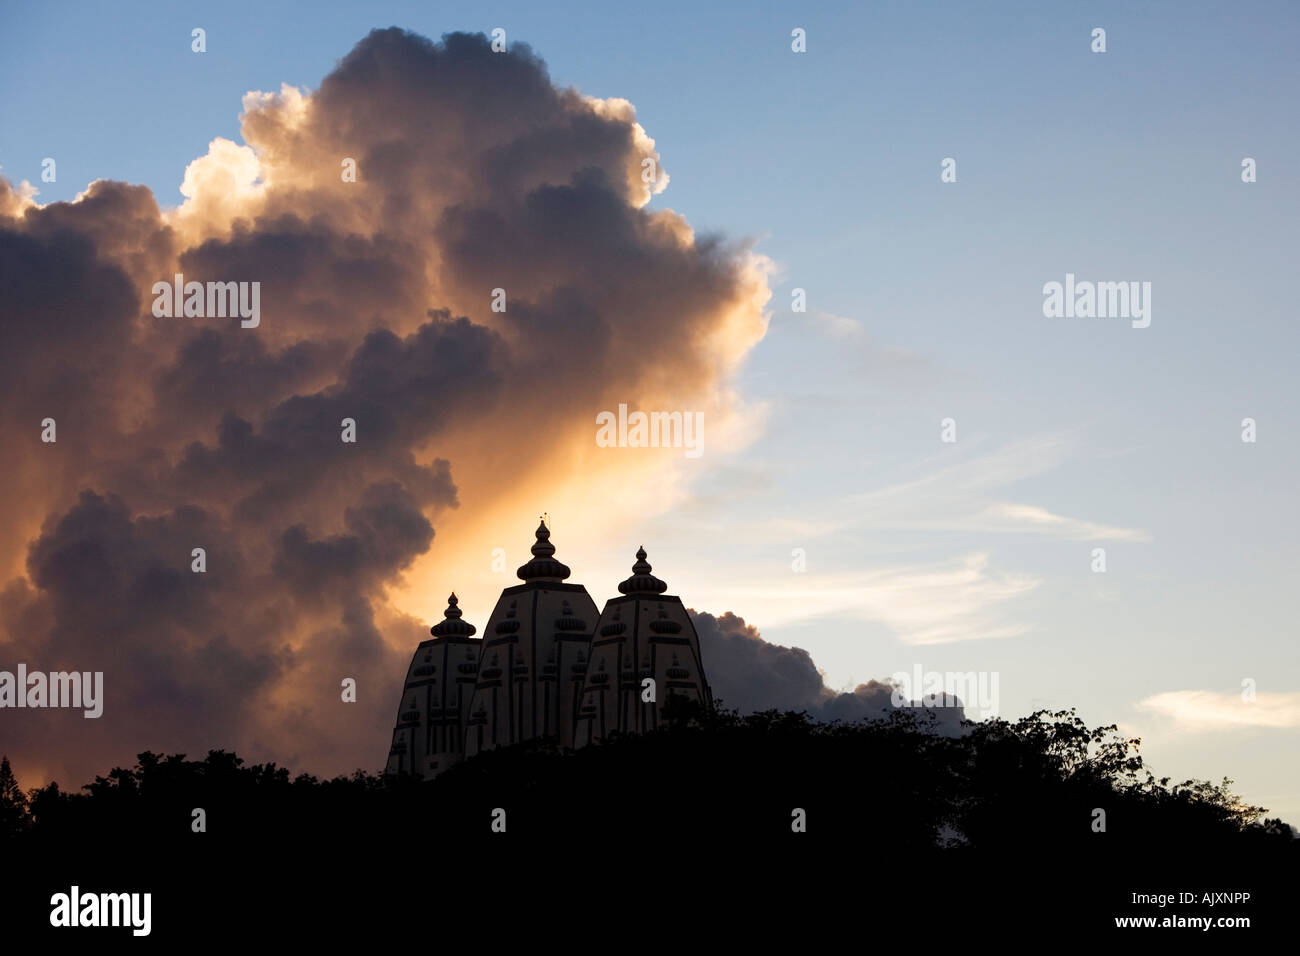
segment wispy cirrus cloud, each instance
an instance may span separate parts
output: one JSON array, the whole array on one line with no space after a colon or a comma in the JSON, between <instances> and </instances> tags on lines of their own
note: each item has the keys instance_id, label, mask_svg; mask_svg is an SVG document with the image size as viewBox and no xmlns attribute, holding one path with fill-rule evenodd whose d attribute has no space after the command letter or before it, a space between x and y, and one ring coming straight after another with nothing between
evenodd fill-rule
<instances>
[{"instance_id":1,"label":"wispy cirrus cloud","mask_svg":"<svg viewBox=\"0 0 1300 956\"><path fill-rule=\"evenodd\" d=\"M1014 441L985 454L968 453L947 464L935 457L917 467L926 472L919 477L848 497L836 509L844 521L865 527L977 533L1030 534L1072 540L1115 540L1139 542L1150 541L1149 532L1056 513L1041 504L1006 500L1005 491L1015 483L1034 478L1063 466L1072 455L1072 443L1064 436L1045 436ZM978 439L971 439L973 446L981 444Z\"/></svg>"},{"instance_id":2,"label":"wispy cirrus cloud","mask_svg":"<svg viewBox=\"0 0 1300 956\"><path fill-rule=\"evenodd\" d=\"M1142 542L1150 539L1146 531L1059 514L1042 505L1009 500L1007 493L1015 484L1065 466L1072 456L1072 442L1062 435L1018 440L984 452L979 438L965 439L972 451L949 449L914 466L919 476L853 495L805 501L801 511L775 515L728 531L739 550L766 553L773 536L799 544L821 539L818 550L825 554L833 537L882 541L888 532L908 532L908 559L883 557L833 574L820 569L792 579L786 565L767 562L750 568L739 588L723 585L699 597L706 607L744 607L749 618L770 629L825 618L857 620L885 628L905 644L918 645L1018 636L1031 629L1014 616L1015 601L1044 583L1038 574L997 566L997 557L987 544L990 533L1070 540ZM969 545L946 543L947 552L916 557L916 530L972 535Z\"/></svg>"},{"instance_id":3,"label":"wispy cirrus cloud","mask_svg":"<svg viewBox=\"0 0 1300 956\"><path fill-rule=\"evenodd\" d=\"M858 572L810 575L800 579L799 587L791 587L789 576L750 582L742 588L726 588L704 596L713 606L743 606L769 627L805 622L820 617L848 618L878 624L891 630L905 643L917 645L1014 636L1025 632L1026 628L1000 619L998 606L1037 587L1040 580L1028 575L992 572L988 553L977 552L949 560L893 566Z\"/></svg>"},{"instance_id":4,"label":"wispy cirrus cloud","mask_svg":"<svg viewBox=\"0 0 1300 956\"><path fill-rule=\"evenodd\" d=\"M1180 690L1160 693L1140 700L1134 706L1139 710L1166 718L1179 730L1196 733L1254 728L1284 729L1300 728L1300 693L1258 693L1254 700L1243 700L1239 692L1220 692L1205 690Z\"/></svg>"},{"instance_id":5,"label":"wispy cirrus cloud","mask_svg":"<svg viewBox=\"0 0 1300 956\"><path fill-rule=\"evenodd\" d=\"M965 530L982 532L1034 534L1077 540L1112 540L1138 542L1150 541L1150 535L1143 530L1106 525L1090 521L1055 514L1040 506L1007 502L994 502L962 523L946 526L952 530Z\"/></svg>"},{"instance_id":6,"label":"wispy cirrus cloud","mask_svg":"<svg viewBox=\"0 0 1300 956\"><path fill-rule=\"evenodd\" d=\"M808 322L818 333L826 337L838 340L866 341L867 335L864 323L859 320L826 312L816 312L810 314Z\"/></svg>"}]
</instances>

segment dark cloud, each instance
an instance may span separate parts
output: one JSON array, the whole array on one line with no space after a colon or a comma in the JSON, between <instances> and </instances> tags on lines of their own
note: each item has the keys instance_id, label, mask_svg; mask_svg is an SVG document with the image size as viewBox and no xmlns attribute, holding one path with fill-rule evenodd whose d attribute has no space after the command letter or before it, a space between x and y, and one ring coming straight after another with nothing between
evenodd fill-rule
<instances>
[{"instance_id":1,"label":"dark cloud","mask_svg":"<svg viewBox=\"0 0 1300 956\"><path fill-rule=\"evenodd\" d=\"M137 292L123 269L102 260L91 237L68 230L41 235L0 228L0 301L4 302L5 321L0 322L0 391L7 412L44 413L42 417L83 407L92 395L114 387L115 354L129 334L129 322L138 305Z\"/></svg>"},{"instance_id":2,"label":"dark cloud","mask_svg":"<svg viewBox=\"0 0 1300 956\"><path fill-rule=\"evenodd\" d=\"M223 335L212 329L202 329L180 347L173 361L157 375L153 390L159 405L202 415L207 426L215 430L221 415L228 413L247 418L301 390L311 390L313 385L336 376L346 352L343 342L298 341L278 351L270 351L258 337Z\"/></svg>"},{"instance_id":3,"label":"dark cloud","mask_svg":"<svg viewBox=\"0 0 1300 956\"><path fill-rule=\"evenodd\" d=\"M850 693L837 692L826 686L809 653L804 649L771 644L762 639L758 629L729 611L720 616L691 610L700 641L701 653L715 699L720 699L723 705L744 714L767 710L803 711L820 720L853 722L887 717L894 708L893 700L894 685L873 680L859 685ZM962 706L915 709L924 721L933 717L937 729L945 733L958 733L965 712Z\"/></svg>"},{"instance_id":4,"label":"dark cloud","mask_svg":"<svg viewBox=\"0 0 1300 956\"><path fill-rule=\"evenodd\" d=\"M358 506L345 510L345 523L350 533L313 541L305 525L298 524L286 529L281 536L272 566L273 572L297 594L316 597L335 590L370 592L404 568L417 556L428 549L435 532L410 494L397 482L390 481L368 486Z\"/></svg>"},{"instance_id":5,"label":"dark cloud","mask_svg":"<svg viewBox=\"0 0 1300 956\"><path fill-rule=\"evenodd\" d=\"M236 736L253 716L245 705L278 680L289 660L285 626L269 628L257 618L256 583L229 528L220 518L192 505L161 515L134 515L120 497L86 491L65 514L50 517L28 551L27 569L31 587L10 586L3 607L6 665L22 661L32 669L104 672L104 716L88 721L78 712L35 712L21 715L24 724L37 723L51 735L34 737L44 745L88 756L103 748L115 753L122 740L140 740L186 750L211 726L227 727ZM207 573L191 572L191 552L196 546L206 549ZM6 725L17 722L15 712L5 712Z\"/></svg>"}]
</instances>

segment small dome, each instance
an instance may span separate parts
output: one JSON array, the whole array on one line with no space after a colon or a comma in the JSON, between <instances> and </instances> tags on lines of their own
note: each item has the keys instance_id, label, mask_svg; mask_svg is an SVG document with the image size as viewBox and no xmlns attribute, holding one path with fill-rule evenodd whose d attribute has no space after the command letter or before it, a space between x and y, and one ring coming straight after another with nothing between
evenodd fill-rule
<instances>
[{"instance_id":1,"label":"small dome","mask_svg":"<svg viewBox=\"0 0 1300 956\"><path fill-rule=\"evenodd\" d=\"M431 634L436 637L451 636L471 636L477 632L475 626L461 620L463 614L458 607L458 600L454 592L448 597L448 606L444 613L444 620L430 628Z\"/></svg>"},{"instance_id":2,"label":"small dome","mask_svg":"<svg viewBox=\"0 0 1300 956\"><path fill-rule=\"evenodd\" d=\"M618 585L618 590L624 594L660 594L667 590L667 584L651 574L652 567L646 561L647 554L642 546L636 553L637 560L632 569L633 575Z\"/></svg>"}]
</instances>

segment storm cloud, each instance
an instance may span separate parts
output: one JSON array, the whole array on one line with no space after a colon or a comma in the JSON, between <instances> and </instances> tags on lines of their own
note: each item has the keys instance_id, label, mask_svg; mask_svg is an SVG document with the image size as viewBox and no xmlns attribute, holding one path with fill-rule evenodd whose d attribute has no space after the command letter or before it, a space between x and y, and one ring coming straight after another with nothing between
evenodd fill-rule
<instances>
[{"instance_id":1,"label":"storm cloud","mask_svg":"<svg viewBox=\"0 0 1300 956\"><path fill-rule=\"evenodd\" d=\"M708 409L718 430L736 407L731 374L766 330L767 266L746 244L695 234L681 214L647 207L669 179L631 104L555 87L541 60L522 44L496 54L482 35L448 34L439 43L391 28L366 36L312 92L290 88L244 96L241 144L219 138L184 171L181 205L163 209L146 187L97 180L74 202L39 205L28 188L0 182L0 421L9 466L0 479L0 658L45 670L103 670L106 700L102 719L55 711L7 711L0 719L0 745L26 780L81 781L146 749L200 753L215 746L325 774L382 763L404 665L429 625L397 610L390 597L417 560L437 548L439 519L468 500L485 511L537 479L621 482L622 463L592 465L593 413L631 398L645 406ZM260 282L262 322L252 330L229 318L154 318L152 286L179 273L188 281ZM357 680L357 703L340 701L341 679ZM357 442L341 441L342 420L354 421ZM55 419L57 441L41 441L44 420ZM206 571L192 571L194 548L204 549ZM495 289L504 290L506 311L492 310Z\"/></svg>"}]
</instances>

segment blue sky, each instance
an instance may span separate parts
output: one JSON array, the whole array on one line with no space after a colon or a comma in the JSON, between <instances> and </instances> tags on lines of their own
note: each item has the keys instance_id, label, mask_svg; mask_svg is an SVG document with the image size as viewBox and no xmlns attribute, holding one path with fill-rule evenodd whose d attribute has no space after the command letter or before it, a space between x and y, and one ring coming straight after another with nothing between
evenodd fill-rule
<instances>
[{"instance_id":1,"label":"blue sky","mask_svg":"<svg viewBox=\"0 0 1300 956\"><path fill-rule=\"evenodd\" d=\"M697 230L750 239L775 263L770 327L737 381L746 400L766 408L766 428L745 450L700 459L688 497L635 531L661 543L651 558L699 609L740 613L770 640L808 648L835 688L908 669L998 671L1003 716L1076 705L1086 720L1133 730L1159 775L1233 778L1243 796L1300 825L1300 657L1294 595L1298 558L1295 264L1300 203L1296 109L1300 9L1293 4L932 4L655 4L315 4L5 4L0 52L0 170L39 185L41 202L71 199L96 177L143 183L172 206L185 168L218 135L239 141L240 95L288 84L311 89L371 27L398 25L426 35L501 27L547 60L554 82L632 101L672 180L652 206L679 210ZM1152 322L1043 318L1041 287L1070 271L1084 279L1152 282ZM626 562L621 553L587 585L605 594ZM58 159L58 182L38 183L44 156ZM790 52L791 28L807 29L808 53ZM939 183L942 158L957 159L958 182ZM958 442L939 442L940 419L956 419ZM791 288L807 290L808 313L790 312ZM191 54L188 34L206 29L208 53ZM1241 183L1240 161L1257 159L1258 183ZM1089 51L1092 28L1107 29L1107 53ZM1242 418L1258 421L1258 442L1240 441ZM1107 572L1090 571L1092 548L1106 548ZM807 551L807 572L790 571L791 549ZM1256 704L1239 701L1246 678L1259 684Z\"/></svg>"}]
</instances>

